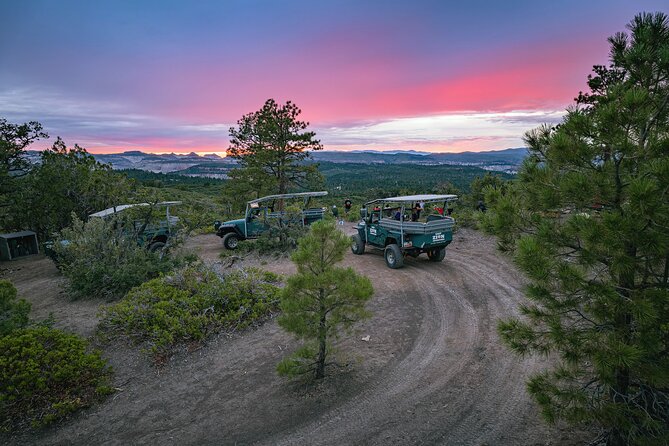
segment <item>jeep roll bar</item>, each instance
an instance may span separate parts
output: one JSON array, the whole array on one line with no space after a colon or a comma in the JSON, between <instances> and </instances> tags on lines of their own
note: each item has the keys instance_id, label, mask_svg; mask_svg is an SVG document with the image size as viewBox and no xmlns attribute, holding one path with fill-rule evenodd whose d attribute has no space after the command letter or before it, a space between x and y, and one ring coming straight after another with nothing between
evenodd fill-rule
<instances>
[{"instance_id":1,"label":"jeep roll bar","mask_svg":"<svg viewBox=\"0 0 669 446\"><path fill-rule=\"evenodd\" d=\"M272 195L263 197L248 201L247 204L244 216L244 236L248 238L248 230L247 225L250 210L259 208L261 202L272 201L300 198L304 198L303 210L306 208L309 202L312 197L319 197L328 195L328 191L318 191L314 192L306 192ZM271 207L273 208L273 203Z\"/></svg>"},{"instance_id":2,"label":"jeep roll bar","mask_svg":"<svg viewBox=\"0 0 669 446\"><path fill-rule=\"evenodd\" d=\"M377 199L368 202L363 205L365 209L364 215L367 215L366 208L370 205L377 203L400 203L400 225L399 229L401 239L400 246L404 246L404 216L406 203L413 203L417 202L430 203L443 203L444 212L446 212L448 202L457 201L459 196L451 194L440 195L431 194L422 194L418 195L413 195L392 197ZM383 220L383 209L379 213L379 220ZM361 208L361 215L363 214L363 210Z\"/></svg>"}]
</instances>

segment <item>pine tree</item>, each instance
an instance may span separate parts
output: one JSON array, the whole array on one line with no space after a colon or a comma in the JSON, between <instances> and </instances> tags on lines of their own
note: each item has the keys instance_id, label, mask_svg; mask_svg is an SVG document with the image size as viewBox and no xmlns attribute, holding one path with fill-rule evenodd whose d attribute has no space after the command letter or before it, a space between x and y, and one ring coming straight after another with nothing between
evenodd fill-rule
<instances>
[{"instance_id":1,"label":"pine tree","mask_svg":"<svg viewBox=\"0 0 669 446\"><path fill-rule=\"evenodd\" d=\"M335 221L320 221L313 224L309 233L298 242L298 249L292 254L292 260L297 266L298 272L289 278L282 293L281 302L282 315L279 319L280 326L298 337L307 341L305 345L292 355L280 362L277 368L279 374L290 376L313 372L316 379L324 378L326 361L331 349L331 341L343 330L348 329L357 321L370 316L364 307L373 294L371 282L366 277L356 274L352 268L344 268L335 266L343 257L350 244L350 239L335 227Z\"/></svg>"},{"instance_id":2,"label":"pine tree","mask_svg":"<svg viewBox=\"0 0 669 446\"><path fill-rule=\"evenodd\" d=\"M41 123L34 121L18 125L7 122L5 118L0 118L0 207L5 207L9 205L10 198L7 197L18 189L17 179L29 173L31 167L26 157L26 149L33 143L48 136L42 129Z\"/></svg>"},{"instance_id":3,"label":"pine tree","mask_svg":"<svg viewBox=\"0 0 669 446\"><path fill-rule=\"evenodd\" d=\"M57 138L50 149L42 151L40 164L33 167L28 175L22 179L20 188L15 191L8 206L8 212L0 221L5 228L20 229L30 229L37 232L39 238L45 240L72 223L72 214L76 215L81 219L86 219L89 214L124 202L130 193L131 184L125 176L113 171L110 165L100 163L83 148L75 144L74 148L68 148L61 138Z\"/></svg>"},{"instance_id":4,"label":"pine tree","mask_svg":"<svg viewBox=\"0 0 669 446\"><path fill-rule=\"evenodd\" d=\"M241 167L231 173L231 178L236 179L240 186L246 186L247 191L258 195L270 189L272 193L285 194L292 188L305 188L322 181L316 165L303 163L311 157L309 151L321 150L322 146L319 140L315 139L315 132L305 131L310 123L298 120L301 110L289 100L285 105L280 105L273 99L268 99L260 110L243 116L238 122L238 128L230 127L230 146L227 151L228 156L239 161Z\"/></svg>"},{"instance_id":5,"label":"pine tree","mask_svg":"<svg viewBox=\"0 0 669 446\"><path fill-rule=\"evenodd\" d=\"M530 154L519 174L517 184L505 192L491 190L488 198L493 209L484 218L484 225L502 236L501 240L514 249L516 261L532 280L527 290L528 303L520 308L525 318L501 321L498 328L503 339L515 352L553 354L558 359L556 368L532 377L527 388L540 405L545 418L552 422L559 419L601 427L597 442L611 444L665 445L669 443L669 21L665 13L637 15L628 26L629 34L619 33L609 38L611 66L594 66L594 75L588 77L589 92L580 94L562 122L556 127L544 126L525 135Z\"/></svg>"}]
</instances>

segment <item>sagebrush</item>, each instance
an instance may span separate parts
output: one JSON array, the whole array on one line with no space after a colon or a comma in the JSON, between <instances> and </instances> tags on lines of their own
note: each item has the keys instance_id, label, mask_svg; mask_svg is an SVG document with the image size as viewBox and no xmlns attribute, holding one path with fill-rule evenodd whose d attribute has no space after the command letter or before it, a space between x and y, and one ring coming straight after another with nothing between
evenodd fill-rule
<instances>
[{"instance_id":1,"label":"sagebrush","mask_svg":"<svg viewBox=\"0 0 669 446\"><path fill-rule=\"evenodd\" d=\"M130 226L132 222L121 220L106 221L99 218L91 218L87 223L75 218L72 226L63 230L53 246L59 266L68 281L68 288L73 298L103 297L109 299L121 297L132 288L148 280L170 271L183 260L179 258L162 252L152 252L139 244L135 234L125 230L125 225Z\"/></svg>"},{"instance_id":2,"label":"sagebrush","mask_svg":"<svg viewBox=\"0 0 669 446\"><path fill-rule=\"evenodd\" d=\"M243 328L266 317L277 308L279 288L275 285L280 281L277 275L256 269L239 270L222 277L200 263L185 268L166 276L149 281L133 289L118 303L103 310L99 330L103 337L123 336L136 343L145 343L150 352L158 356L169 355L178 344L194 341L201 341L224 327L232 329Z\"/></svg>"},{"instance_id":3,"label":"sagebrush","mask_svg":"<svg viewBox=\"0 0 669 446\"><path fill-rule=\"evenodd\" d=\"M17 290L9 280L0 280L0 336L8 334L13 330L25 327L29 322L29 315L31 307L30 303L23 299L17 299Z\"/></svg>"},{"instance_id":4,"label":"sagebrush","mask_svg":"<svg viewBox=\"0 0 669 446\"><path fill-rule=\"evenodd\" d=\"M81 407L85 407L114 391L110 386L111 369L101 357L99 351L88 351L88 343L82 337L47 327L33 327L15 330L11 333L0 338L0 429L5 432L28 427L40 427L62 418Z\"/></svg>"}]
</instances>

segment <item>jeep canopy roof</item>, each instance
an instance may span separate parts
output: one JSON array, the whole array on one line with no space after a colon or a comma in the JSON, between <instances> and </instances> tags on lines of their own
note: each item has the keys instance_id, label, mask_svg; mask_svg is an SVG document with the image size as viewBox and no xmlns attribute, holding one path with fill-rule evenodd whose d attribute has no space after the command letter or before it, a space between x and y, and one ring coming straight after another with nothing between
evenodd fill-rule
<instances>
[{"instance_id":1,"label":"jeep canopy roof","mask_svg":"<svg viewBox=\"0 0 669 446\"><path fill-rule=\"evenodd\" d=\"M288 194L272 195L264 197L249 201L248 204L260 203L260 202L279 199L304 198L311 197L315 197L328 195L328 191L319 191L317 192L305 192Z\"/></svg>"},{"instance_id":2,"label":"jeep canopy roof","mask_svg":"<svg viewBox=\"0 0 669 446\"><path fill-rule=\"evenodd\" d=\"M150 206L150 203L137 203L135 204L118 205L95 213L88 215L91 217L105 217L122 211L126 209L138 206ZM166 207L183 204L181 201L167 201L153 204L153 205L158 206L168 206Z\"/></svg>"},{"instance_id":3,"label":"jeep canopy roof","mask_svg":"<svg viewBox=\"0 0 669 446\"><path fill-rule=\"evenodd\" d=\"M366 203L366 205L377 202L437 202L450 201L457 200L459 196L450 194L445 195L426 194L422 195L414 195L393 197L378 199L373 200Z\"/></svg>"}]
</instances>

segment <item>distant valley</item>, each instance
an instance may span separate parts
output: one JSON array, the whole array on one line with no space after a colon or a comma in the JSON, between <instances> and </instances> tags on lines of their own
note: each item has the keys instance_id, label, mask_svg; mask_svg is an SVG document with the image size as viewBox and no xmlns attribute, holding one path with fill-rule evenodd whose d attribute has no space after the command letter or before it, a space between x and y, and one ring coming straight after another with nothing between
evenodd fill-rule
<instances>
[{"instance_id":1,"label":"distant valley","mask_svg":"<svg viewBox=\"0 0 669 446\"><path fill-rule=\"evenodd\" d=\"M315 162L341 164L366 164L383 165L406 164L430 166L448 165L459 166L467 166L492 171L515 174L527 153L526 148L511 148L497 151L451 153L436 153L409 151L386 152L376 151L354 151L350 152L332 151L321 151L311 153ZM154 154L137 151L128 151L116 154L94 154L98 161L109 164L116 170L135 169L158 173L166 173L195 177L226 179L228 171L237 165L234 160L216 155L180 154ZM39 161L39 151L29 151L29 157L34 161Z\"/></svg>"}]
</instances>

